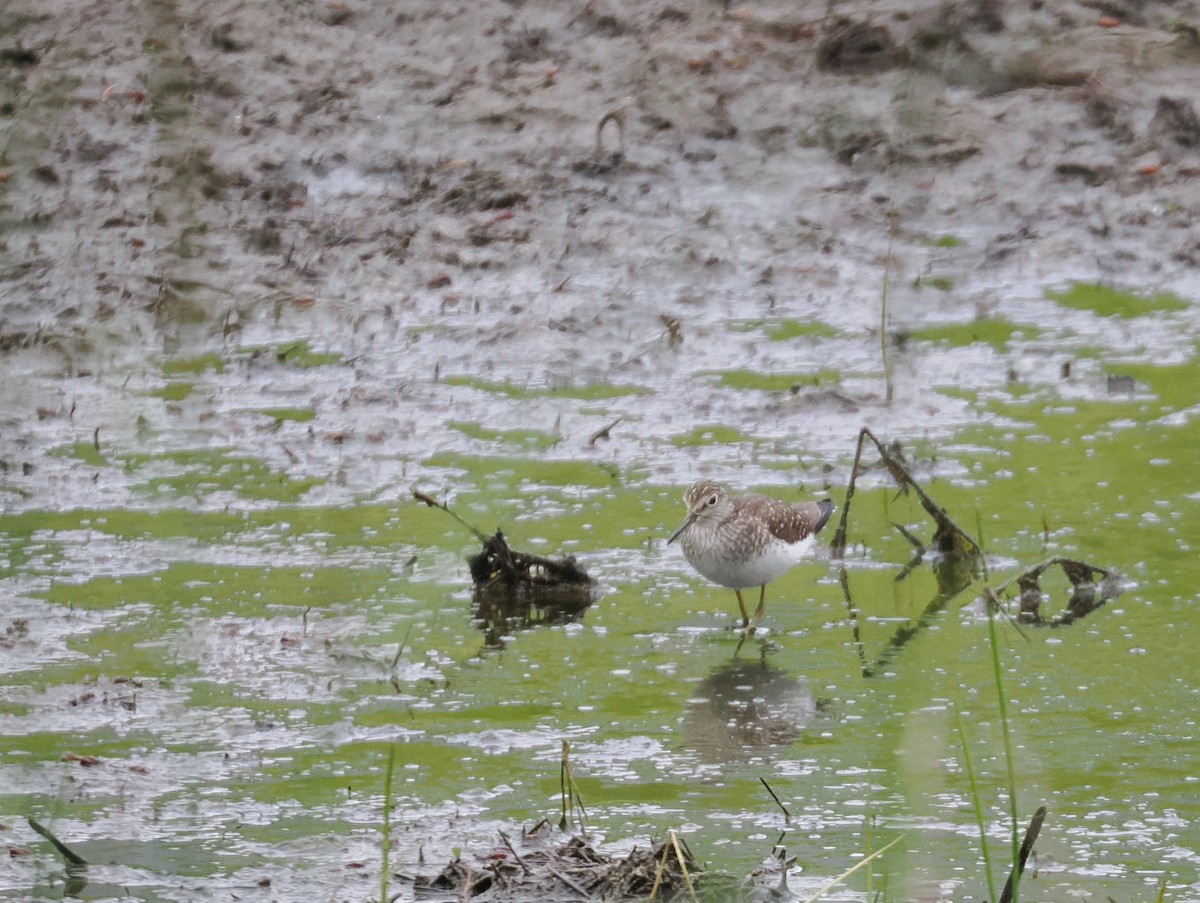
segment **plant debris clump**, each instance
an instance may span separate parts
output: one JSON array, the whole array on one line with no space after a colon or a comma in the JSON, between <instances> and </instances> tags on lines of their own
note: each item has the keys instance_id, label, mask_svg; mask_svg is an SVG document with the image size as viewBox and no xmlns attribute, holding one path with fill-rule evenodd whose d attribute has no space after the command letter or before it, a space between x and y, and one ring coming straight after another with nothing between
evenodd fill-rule
<instances>
[{"instance_id":1,"label":"plant debris clump","mask_svg":"<svg viewBox=\"0 0 1200 903\"><path fill-rule=\"evenodd\" d=\"M521 584L537 586L589 586L592 580L572 555L556 560L511 549L500 530L492 536L484 539L482 551L468 560L473 582L479 588L490 586L499 582L511 587Z\"/></svg>"},{"instance_id":2,"label":"plant debris clump","mask_svg":"<svg viewBox=\"0 0 1200 903\"><path fill-rule=\"evenodd\" d=\"M448 893L461 900L528 901L560 901L590 899L622 900L660 895L663 900L692 891L692 882L698 868L686 845L673 834L666 840L647 848L634 848L625 858L613 858L599 852L579 836L575 836L555 847L540 844L519 855L502 832L502 843L482 860L472 863L456 857L434 877L418 876L413 879L413 890L422 897ZM524 845L535 841L539 825L525 834Z\"/></svg>"}]
</instances>

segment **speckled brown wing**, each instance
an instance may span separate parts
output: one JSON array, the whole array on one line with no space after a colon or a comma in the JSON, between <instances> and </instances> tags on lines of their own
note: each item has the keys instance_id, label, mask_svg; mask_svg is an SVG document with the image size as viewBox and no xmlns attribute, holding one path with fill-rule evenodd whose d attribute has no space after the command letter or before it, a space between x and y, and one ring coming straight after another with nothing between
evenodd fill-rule
<instances>
[{"instance_id":1,"label":"speckled brown wing","mask_svg":"<svg viewBox=\"0 0 1200 903\"><path fill-rule=\"evenodd\" d=\"M797 504L777 503L768 522L772 534L782 541L790 544L798 542L820 531L828 521L835 507L831 500L826 499L819 502L808 502Z\"/></svg>"}]
</instances>

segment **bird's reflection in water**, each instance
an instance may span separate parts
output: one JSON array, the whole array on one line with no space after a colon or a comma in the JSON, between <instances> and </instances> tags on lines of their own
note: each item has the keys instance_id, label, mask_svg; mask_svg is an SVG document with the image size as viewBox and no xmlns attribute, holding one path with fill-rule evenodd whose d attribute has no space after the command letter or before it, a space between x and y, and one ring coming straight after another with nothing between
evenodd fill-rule
<instances>
[{"instance_id":1,"label":"bird's reflection in water","mask_svg":"<svg viewBox=\"0 0 1200 903\"><path fill-rule=\"evenodd\" d=\"M689 703L685 729L688 744L705 761L727 761L759 754L767 748L789 744L797 738L818 713L820 706L804 681L769 663L765 653L757 660L734 659L716 669L698 685Z\"/></svg>"}]
</instances>

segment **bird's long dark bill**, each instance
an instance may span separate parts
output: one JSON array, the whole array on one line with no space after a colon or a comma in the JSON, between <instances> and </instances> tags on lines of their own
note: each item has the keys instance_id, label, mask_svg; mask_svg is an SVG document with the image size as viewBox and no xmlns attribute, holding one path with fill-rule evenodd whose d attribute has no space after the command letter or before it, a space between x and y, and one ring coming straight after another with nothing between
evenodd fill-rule
<instances>
[{"instance_id":1,"label":"bird's long dark bill","mask_svg":"<svg viewBox=\"0 0 1200 903\"><path fill-rule=\"evenodd\" d=\"M676 531L668 538L667 544L673 543L696 519L697 515L693 513L689 515Z\"/></svg>"}]
</instances>

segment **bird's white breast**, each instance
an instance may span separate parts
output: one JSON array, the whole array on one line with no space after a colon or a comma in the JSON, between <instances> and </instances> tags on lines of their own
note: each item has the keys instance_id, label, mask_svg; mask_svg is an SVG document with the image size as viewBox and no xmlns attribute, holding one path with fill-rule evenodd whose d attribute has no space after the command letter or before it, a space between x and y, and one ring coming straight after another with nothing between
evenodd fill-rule
<instances>
[{"instance_id":1,"label":"bird's white breast","mask_svg":"<svg viewBox=\"0 0 1200 903\"><path fill-rule=\"evenodd\" d=\"M713 545L688 543L685 536L683 550L688 561L702 575L713 582L730 588L741 589L760 586L776 579L801 560L811 548L815 538L810 536L796 543L789 544L776 540L769 541L759 550L751 554L735 554L745 550L735 548L732 555L718 553Z\"/></svg>"}]
</instances>

